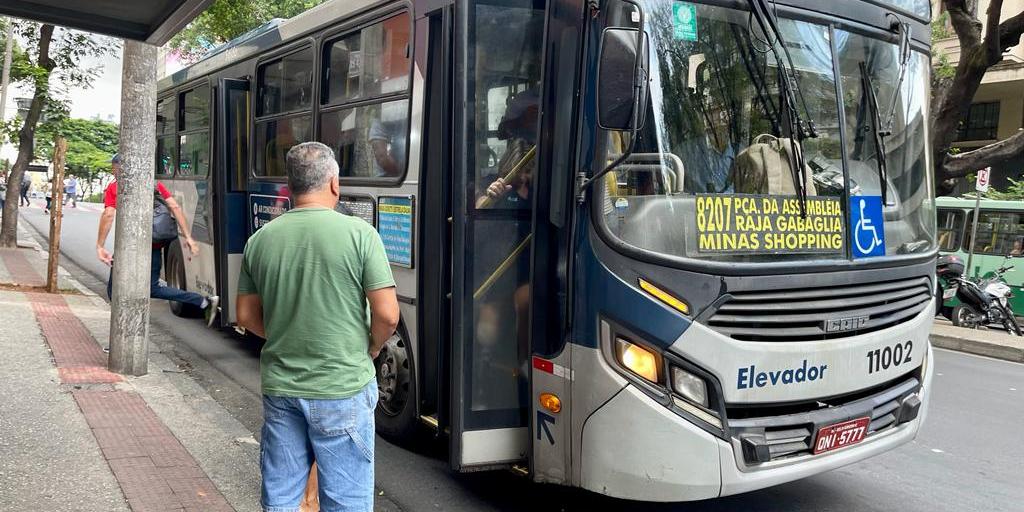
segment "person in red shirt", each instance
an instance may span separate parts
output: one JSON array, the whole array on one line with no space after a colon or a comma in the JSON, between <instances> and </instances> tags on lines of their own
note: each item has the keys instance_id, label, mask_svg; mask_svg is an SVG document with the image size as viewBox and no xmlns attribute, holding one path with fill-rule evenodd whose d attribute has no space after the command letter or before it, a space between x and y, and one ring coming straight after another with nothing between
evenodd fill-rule
<instances>
[{"instance_id":1,"label":"person in red shirt","mask_svg":"<svg viewBox=\"0 0 1024 512\"><path fill-rule=\"evenodd\" d=\"M189 304L202 309L208 326L212 325L219 302L218 296L205 297L197 293L168 286L159 280L162 263L162 252L167 243L154 243L152 247L151 286L151 297L161 299ZM117 179L119 175L121 161L119 155L114 155L111 161L115 180L108 185L104 192L104 210L100 219L97 242L97 255L99 260L112 267L114 257L105 249L105 243L116 214L117 198ZM162 183L156 181L156 189L164 200L168 209L177 221L180 241L193 257L198 254L199 247L192 238L182 210L170 193ZM112 269L107 285L107 297L112 299Z\"/></svg>"}]
</instances>

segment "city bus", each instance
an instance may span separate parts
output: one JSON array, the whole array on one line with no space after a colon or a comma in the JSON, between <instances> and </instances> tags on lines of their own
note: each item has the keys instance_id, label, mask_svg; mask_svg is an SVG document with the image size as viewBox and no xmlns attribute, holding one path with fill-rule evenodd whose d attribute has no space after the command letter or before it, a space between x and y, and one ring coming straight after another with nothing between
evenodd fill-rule
<instances>
[{"instance_id":1,"label":"city bus","mask_svg":"<svg viewBox=\"0 0 1024 512\"><path fill-rule=\"evenodd\" d=\"M981 199L979 206L977 240L973 245L970 269L965 269L966 276L972 278L983 278L1007 263L1016 265L1006 259L1024 256L1024 203L1016 201ZM966 264L971 246L971 237L976 199L940 197L936 199L937 208L938 244L940 253L958 255ZM1012 292L1009 301L1011 309L1016 316L1024 316L1024 273L1019 270L1010 270L1004 277ZM943 304L951 311L958 303L955 297Z\"/></svg>"},{"instance_id":2,"label":"city bus","mask_svg":"<svg viewBox=\"0 0 1024 512\"><path fill-rule=\"evenodd\" d=\"M538 482L575 486L615 497L652 501L698 500L750 491L816 474L880 454L915 439L924 419L933 371L929 335L934 307L936 223L928 131L930 11L927 0L766 1L580 0L335 0L288 20L271 22L158 83L157 174L185 209L201 254L188 260L172 245L165 267L170 284L222 296L222 326L231 327L240 260L247 237L293 206L286 180L285 153L297 142L319 140L336 152L342 186L338 212L359 217L377 228L394 272L401 309L401 325L378 359L377 431L393 440L411 439L423 428L447 439L452 470L506 469Z\"/></svg>"}]
</instances>

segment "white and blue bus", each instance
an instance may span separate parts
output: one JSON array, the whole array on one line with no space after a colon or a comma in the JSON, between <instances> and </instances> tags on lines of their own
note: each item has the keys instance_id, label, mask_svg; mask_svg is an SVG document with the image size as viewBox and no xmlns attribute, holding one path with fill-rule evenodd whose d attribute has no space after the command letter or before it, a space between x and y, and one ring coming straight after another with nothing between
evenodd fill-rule
<instances>
[{"instance_id":1,"label":"white and blue bus","mask_svg":"<svg viewBox=\"0 0 1024 512\"><path fill-rule=\"evenodd\" d=\"M336 151L344 192L337 209L375 225L385 243L401 304L401 326L377 362L381 394L376 423L381 434L400 439L429 427L450 439L450 465L458 471L511 467L537 481L581 487L612 496L653 501L699 500L764 488L863 460L913 440L923 421L930 389L936 222L928 131L930 9L927 0L706 0L687 2L668 0L333 0L289 20L272 22L159 82L157 174L184 207L202 252L187 262L175 246L167 253L166 278L175 286L223 296L222 325L232 326L237 275L246 238L292 206L283 159L288 149L301 141L319 140Z\"/></svg>"}]
</instances>

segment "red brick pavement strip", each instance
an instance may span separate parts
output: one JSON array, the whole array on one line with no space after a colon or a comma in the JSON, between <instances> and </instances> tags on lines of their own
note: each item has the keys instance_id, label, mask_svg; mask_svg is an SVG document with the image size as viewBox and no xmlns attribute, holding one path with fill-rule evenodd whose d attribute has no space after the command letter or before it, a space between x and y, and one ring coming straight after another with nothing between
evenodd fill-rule
<instances>
[{"instance_id":1,"label":"red brick pavement strip","mask_svg":"<svg viewBox=\"0 0 1024 512\"><path fill-rule=\"evenodd\" d=\"M21 251L12 249L0 251L4 264L7 268L11 276L21 285L34 286L45 286L45 281L41 275L35 270Z\"/></svg>"},{"instance_id":2,"label":"red brick pavement strip","mask_svg":"<svg viewBox=\"0 0 1024 512\"><path fill-rule=\"evenodd\" d=\"M74 390L73 395L132 510L136 512L176 510L181 511L191 510L216 512L233 510L193 458L137 393L126 391ZM61 381L68 384L89 383L111 383L123 380L121 376L106 370L106 356L79 319L73 314L62 296L42 293L26 293L45 338L52 351ZM5 258L5 263L11 269L11 262Z\"/></svg>"},{"instance_id":3,"label":"red brick pavement strip","mask_svg":"<svg viewBox=\"0 0 1024 512\"><path fill-rule=\"evenodd\" d=\"M233 511L231 507L187 451L136 393L124 391L107 391L75 390L73 394L133 511L172 510Z\"/></svg>"}]
</instances>

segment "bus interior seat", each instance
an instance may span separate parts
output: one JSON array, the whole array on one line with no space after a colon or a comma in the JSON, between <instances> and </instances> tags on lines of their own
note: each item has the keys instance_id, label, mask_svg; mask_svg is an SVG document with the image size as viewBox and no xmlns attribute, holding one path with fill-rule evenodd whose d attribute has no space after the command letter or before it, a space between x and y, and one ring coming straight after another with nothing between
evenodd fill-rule
<instances>
[{"instance_id":1,"label":"bus interior seat","mask_svg":"<svg viewBox=\"0 0 1024 512\"><path fill-rule=\"evenodd\" d=\"M797 195L790 162L793 142L789 139L776 137L769 134L763 134L753 138L753 143L738 154L733 163L730 173L730 181L734 185L736 193L770 195ZM812 171L805 163L805 189L807 197L817 195Z\"/></svg>"}]
</instances>

